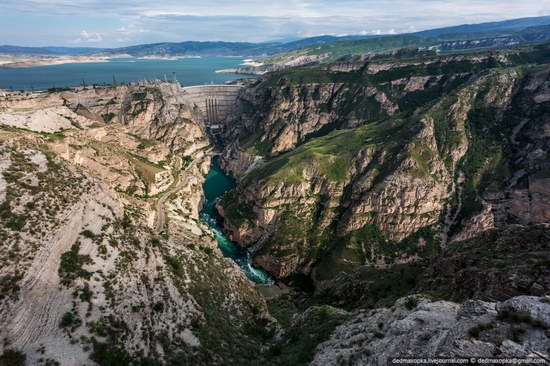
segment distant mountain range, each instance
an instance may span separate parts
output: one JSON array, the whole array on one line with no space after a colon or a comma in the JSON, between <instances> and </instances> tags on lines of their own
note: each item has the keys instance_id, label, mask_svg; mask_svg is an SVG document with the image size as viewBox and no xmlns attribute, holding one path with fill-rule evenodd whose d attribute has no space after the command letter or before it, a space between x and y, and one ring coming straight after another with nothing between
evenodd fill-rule
<instances>
[{"instance_id":1,"label":"distant mountain range","mask_svg":"<svg viewBox=\"0 0 550 366\"><path fill-rule=\"evenodd\" d=\"M0 45L0 54L6 54L29 55L40 55L49 56L70 55L86 53L93 53L98 52L103 50L102 48L80 47L67 47L57 46L35 47L25 47L9 45Z\"/></svg>"},{"instance_id":2,"label":"distant mountain range","mask_svg":"<svg viewBox=\"0 0 550 366\"><path fill-rule=\"evenodd\" d=\"M375 50L382 50L388 47L413 46L432 46L441 43L440 50L452 50L451 41L464 41L471 46L490 47L540 41L550 39L550 16L542 16L476 24L466 24L422 31L410 34L396 35L358 35L336 36L325 35L284 42L249 43L245 42L209 42L189 41L176 43L172 42L165 42L107 49L91 48L56 47L23 47L7 45L0 46L0 54L50 55L54 56L59 55L92 54L104 56L127 55L136 57L153 56L163 57L176 56L249 56L253 57L274 55L291 51L308 49L338 42L339 46L353 45L352 50L363 46L376 45ZM470 40L483 40L476 43ZM457 49L472 48L466 46Z\"/></svg>"},{"instance_id":3,"label":"distant mountain range","mask_svg":"<svg viewBox=\"0 0 550 366\"><path fill-rule=\"evenodd\" d=\"M441 28L421 31L415 33L416 35L427 36L449 39L479 38L500 35L510 32L516 32L529 27L546 25L550 24L550 16L542 16L540 17L536 17L520 18L502 21L473 24L466 24L455 26Z\"/></svg>"}]
</instances>

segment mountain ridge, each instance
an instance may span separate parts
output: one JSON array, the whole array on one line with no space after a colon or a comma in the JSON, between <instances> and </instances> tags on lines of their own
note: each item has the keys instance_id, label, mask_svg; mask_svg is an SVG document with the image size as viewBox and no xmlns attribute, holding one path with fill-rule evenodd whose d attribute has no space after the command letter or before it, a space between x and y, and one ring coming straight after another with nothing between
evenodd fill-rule
<instances>
[{"instance_id":1,"label":"mountain ridge","mask_svg":"<svg viewBox=\"0 0 550 366\"><path fill-rule=\"evenodd\" d=\"M47 55L66 55L84 53L102 53L107 55L128 54L135 56L149 56L153 55L162 56L187 55L204 56L256 56L271 55L311 47L315 45L322 45L336 42L373 39L382 39L393 34L371 35L352 34L343 36L323 35L303 38L286 42L269 41L260 43L244 42L207 41L160 42L113 48L65 47L48 46L44 47L26 47L7 45L0 46L0 53ZM511 31L517 32L529 27L545 25L550 24L550 16L540 16L472 24L466 24L420 31L412 33L403 33L398 35L405 35L423 37L438 37L443 40L477 38L483 35L492 37L508 35L505 33Z\"/></svg>"}]
</instances>

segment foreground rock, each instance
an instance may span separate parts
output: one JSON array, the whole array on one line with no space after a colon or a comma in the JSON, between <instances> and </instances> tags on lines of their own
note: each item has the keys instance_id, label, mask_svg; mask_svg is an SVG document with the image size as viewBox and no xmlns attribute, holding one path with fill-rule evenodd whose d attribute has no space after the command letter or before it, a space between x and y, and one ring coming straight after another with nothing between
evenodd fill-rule
<instances>
[{"instance_id":1,"label":"foreground rock","mask_svg":"<svg viewBox=\"0 0 550 366\"><path fill-rule=\"evenodd\" d=\"M418 296L412 296L398 300L392 308L361 311L349 320L335 329L329 340L319 345L314 359L311 365L379 365L386 364L388 358L400 356L405 357L522 357L547 358L550 353L550 339L548 319L550 312L550 303L542 298L521 296L499 303L476 301L467 301L463 304L442 301L434 302Z\"/></svg>"}]
</instances>

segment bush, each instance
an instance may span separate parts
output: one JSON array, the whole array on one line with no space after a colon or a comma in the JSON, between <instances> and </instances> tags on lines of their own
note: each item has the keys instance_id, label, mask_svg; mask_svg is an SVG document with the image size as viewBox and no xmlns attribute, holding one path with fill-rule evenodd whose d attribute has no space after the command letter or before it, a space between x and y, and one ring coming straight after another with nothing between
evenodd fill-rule
<instances>
[{"instance_id":1,"label":"bush","mask_svg":"<svg viewBox=\"0 0 550 366\"><path fill-rule=\"evenodd\" d=\"M79 253L80 245L78 242L73 245L69 251L62 254L60 264L59 270L58 270L61 281L62 284L67 285L71 284L74 279L81 277L88 279L91 277L91 273L87 271L82 268L83 265L92 263L91 257L87 255L80 255Z\"/></svg>"},{"instance_id":2,"label":"bush","mask_svg":"<svg viewBox=\"0 0 550 366\"><path fill-rule=\"evenodd\" d=\"M510 339L515 342L519 342L521 337L525 332L525 329L520 326L511 326L510 329Z\"/></svg>"},{"instance_id":3,"label":"bush","mask_svg":"<svg viewBox=\"0 0 550 366\"><path fill-rule=\"evenodd\" d=\"M470 328L469 331L469 335L474 338L479 338L480 333L485 330L490 329L494 326L490 323L480 323L475 326Z\"/></svg>"},{"instance_id":4,"label":"bush","mask_svg":"<svg viewBox=\"0 0 550 366\"><path fill-rule=\"evenodd\" d=\"M80 326L82 322L81 321L74 313L70 312L66 312L62 317L60 323L59 322L59 327L63 328L72 327L76 327Z\"/></svg>"},{"instance_id":5,"label":"bush","mask_svg":"<svg viewBox=\"0 0 550 366\"><path fill-rule=\"evenodd\" d=\"M405 303L405 307L409 310L412 310L417 307L418 303L419 302L417 298L413 297L408 297Z\"/></svg>"},{"instance_id":6,"label":"bush","mask_svg":"<svg viewBox=\"0 0 550 366\"><path fill-rule=\"evenodd\" d=\"M164 303L161 301L157 301L153 306L153 310L156 312L162 312L164 309Z\"/></svg>"},{"instance_id":7,"label":"bush","mask_svg":"<svg viewBox=\"0 0 550 366\"><path fill-rule=\"evenodd\" d=\"M530 314L524 311L518 310L509 306L500 310L498 314L498 319L503 320L514 322L525 323L530 324L534 322Z\"/></svg>"},{"instance_id":8,"label":"bush","mask_svg":"<svg viewBox=\"0 0 550 366\"><path fill-rule=\"evenodd\" d=\"M81 232L81 235L85 237L90 239L94 239L95 238L95 234L91 231L89 230L85 230Z\"/></svg>"},{"instance_id":9,"label":"bush","mask_svg":"<svg viewBox=\"0 0 550 366\"><path fill-rule=\"evenodd\" d=\"M95 338L92 338L93 350L90 355L90 359L95 362L101 366L124 366L129 365L133 362L133 358L129 354L121 345L115 342L107 343L98 342Z\"/></svg>"},{"instance_id":10,"label":"bush","mask_svg":"<svg viewBox=\"0 0 550 366\"><path fill-rule=\"evenodd\" d=\"M22 366L26 365L26 356L22 352L15 350L7 349L9 350L5 350L4 354L0 356L0 365L3 366Z\"/></svg>"},{"instance_id":11,"label":"bush","mask_svg":"<svg viewBox=\"0 0 550 366\"><path fill-rule=\"evenodd\" d=\"M107 123L111 122L111 121L115 116L115 114L113 113L106 113L108 114L104 114L102 117L105 123Z\"/></svg>"}]
</instances>

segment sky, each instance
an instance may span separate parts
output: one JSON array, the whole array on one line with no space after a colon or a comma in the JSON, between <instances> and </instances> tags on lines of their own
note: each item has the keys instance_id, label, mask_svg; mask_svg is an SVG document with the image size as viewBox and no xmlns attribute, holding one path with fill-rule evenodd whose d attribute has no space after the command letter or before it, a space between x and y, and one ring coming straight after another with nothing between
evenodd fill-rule
<instances>
[{"instance_id":1,"label":"sky","mask_svg":"<svg viewBox=\"0 0 550 366\"><path fill-rule=\"evenodd\" d=\"M257 42L313 36L324 34L336 35L355 34L384 34L401 33L467 23L476 23L532 16L550 15L550 0L331 0L163 0L0 0L0 44L28 46L116 47L157 42L179 42L189 40L211 40Z\"/></svg>"}]
</instances>

